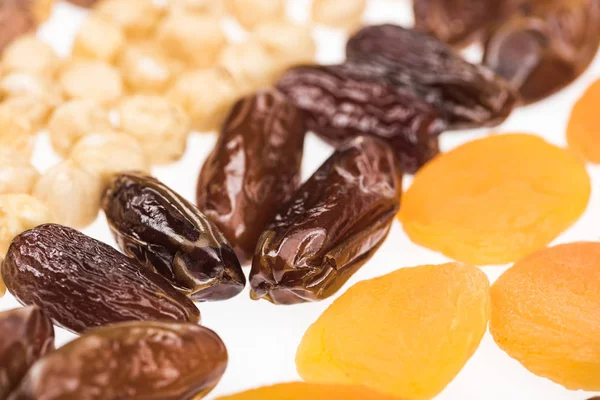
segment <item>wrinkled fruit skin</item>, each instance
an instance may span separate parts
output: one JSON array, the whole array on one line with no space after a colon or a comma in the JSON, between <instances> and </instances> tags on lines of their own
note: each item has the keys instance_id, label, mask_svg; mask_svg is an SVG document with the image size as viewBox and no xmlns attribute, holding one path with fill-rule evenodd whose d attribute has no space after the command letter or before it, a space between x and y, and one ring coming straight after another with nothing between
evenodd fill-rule
<instances>
[{"instance_id":1,"label":"wrinkled fruit skin","mask_svg":"<svg viewBox=\"0 0 600 400\"><path fill-rule=\"evenodd\" d=\"M246 280L237 257L223 235L213 223L192 204L154 178L138 173L119 173L110 182L102 203L110 227L120 247L125 253L164 277L180 291L197 301L223 300L233 297L243 290Z\"/></svg>"},{"instance_id":2,"label":"wrinkled fruit skin","mask_svg":"<svg viewBox=\"0 0 600 400\"><path fill-rule=\"evenodd\" d=\"M0 313L0 400L7 399L12 390L17 386L32 364L41 357L54 349L54 330L50 320L38 307L26 307Z\"/></svg>"},{"instance_id":3,"label":"wrinkled fruit skin","mask_svg":"<svg viewBox=\"0 0 600 400\"><path fill-rule=\"evenodd\" d=\"M226 369L228 357L226 349L220 338L209 329L191 324L148 322L135 322L122 324L96 329L41 359L32 368L9 400L61 400L65 399L94 400L140 399L149 400L187 400L198 399L210 391L219 381Z\"/></svg>"},{"instance_id":4,"label":"wrinkled fruit skin","mask_svg":"<svg viewBox=\"0 0 600 400\"><path fill-rule=\"evenodd\" d=\"M327 66L304 66L292 68L284 74L276 86L292 101L305 112L307 127L333 146L340 147L351 138L365 134L376 136L387 141L394 150L404 170L408 172L414 172L432 158L439 152L438 137L445 125L441 120L436 109L421 100L410 91L381 81L370 70L354 64Z\"/></svg>"},{"instance_id":5,"label":"wrinkled fruit skin","mask_svg":"<svg viewBox=\"0 0 600 400\"><path fill-rule=\"evenodd\" d=\"M362 384L374 390L408 400L424 400L434 398L454 379L477 349L486 330L490 315L490 286L485 273L473 266L462 264L447 264L403 268L381 277L357 283L337 299L333 303L306 332L298 348L296 363L299 374L305 381L315 383Z\"/></svg>"},{"instance_id":6,"label":"wrinkled fruit skin","mask_svg":"<svg viewBox=\"0 0 600 400\"><path fill-rule=\"evenodd\" d=\"M521 12L517 13L494 33L486 44L485 64L519 88L523 101L527 103L535 102L551 95L569 84L585 71L596 55L600 42L600 3L596 0L576 0L570 1L551 0L547 1L533 1L526 7L521 7Z\"/></svg>"},{"instance_id":7,"label":"wrinkled fruit skin","mask_svg":"<svg viewBox=\"0 0 600 400\"><path fill-rule=\"evenodd\" d=\"M221 131L217 145L205 163L200 174L197 189L197 205L222 231L233 246L243 263L251 260L259 238L267 224L271 222L280 207L288 201L300 184L301 165L305 132L305 128L301 111L293 105L280 93L271 90L261 92L241 100L234 106Z\"/></svg>"},{"instance_id":8,"label":"wrinkled fruit skin","mask_svg":"<svg viewBox=\"0 0 600 400\"><path fill-rule=\"evenodd\" d=\"M348 60L371 70L372 74L395 85L405 87L412 90L421 98L439 109L451 129L472 128L497 125L506 119L518 102L518 96L508 83L485 67L468 63L445 44L426 33L393 25L368 26L359 31L348 41L346 49Z\"/></svg>"},{"instance_id":9,"label":"wrinkled fruit skin","mask_svg":"<svg viewBox=\"0 0 600 400\"><path fill-rule=\"evenodd\" d=\"M296 193L287 205L280 211L261 237L257 247L250 276L253 299L264 298L276 304L291 304L324 299L335 293L374 253L386 237L399 206L402 191L401 173L397 168L393 152L385 142L369 136L360 136L336 151Z\"/></svg>"},{"instance_id":10,"label":"wrinkled fruit skin","mask_svg":"<svg viewBox=\"0 0 600 400\"><path fill-rule=\"evenodd\" d=\"M15 39L24 34L33 31L37 28L37 24L33 10L33 0L0 0L0 52Z\"/></svg>"},{"instance_id":11,"label":"wrinkled fruit skin","mask_svg":"<svg viewBox=\"0 0 600 400\"><path fill-rule=\"evenodd\" d=\"M81 7L88 8L90 8L94 6L99 0L66 0L69 1L71 3Z\"/></svg>"},{"instance_id":12,"label":"wrinkled fruit skin","mask_svg":"<svg viewBox=\"0 0 600 400\"><path fill-rule=\"evenodd\" d=\"M490 332L500 348L534 374L547 378L571 390L600 391L600 290L600 275L597 268L600 263L600 242L574 242L540 250L518 261L493 284L491 289L492 313Z\"/></svg>"},{"instance_id":13,"label":"wrinkled fruit skin","mask_svg":"<svg viewBox=\"0 0 600 400\"><path fill-rule=\"evenodd\" d=\"M73 229L53 224L46 224L25 232L14 239L2 266L3 277L10 292L24 305L38 305L58 325L77 333L81 333L92 328L119 322L157 320L199 322L199 311L191 301L173 288L165 279L107 245L84 235Z\"/></svg>"},{"instance_id":14,"label":"wrinkled fruit skin","mask_svg":"<svg viewBox=\"0 0 600 400\"><path fill-rule=\"evenodd\" d=\"M398 398L370 390L364 386L354 385L316 384L301 382L294 382L292 383L286 383L250 390L230 396L219 397L217 400L273 400L277 399L282 400L304 400L308 399L325 400L398 400Z\"/></svg>"}]
</instances>

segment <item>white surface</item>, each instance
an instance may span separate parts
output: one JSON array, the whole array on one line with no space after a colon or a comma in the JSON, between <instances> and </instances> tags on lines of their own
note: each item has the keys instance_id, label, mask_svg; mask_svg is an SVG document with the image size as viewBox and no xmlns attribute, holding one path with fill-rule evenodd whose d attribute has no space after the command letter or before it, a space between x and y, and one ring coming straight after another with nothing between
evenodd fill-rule
<instances>
[{"instance_id":1,"label":"white surface","mask_svg":"<svg viewBox=\"0 0 600 400\"><path fill-rule=\"evenodd\" d=\"M217 332L224 340L229 350L230 360L228 369L220 384L207 398L264 385L299 379L295 369L294 357L297 346L305 330L332 301L288 307L274 306L265 301L254 302L250 300L247 287L245 292L230 301L218 303L200 304L204 324ZM530 400L534 399L555 400L584 400L594 394L569 391L545 379L534 376L500 350L488 333L477 352L459 375L437 399L444 400ZM565 128L572 104L592 81L600 75L600 57L592 67L575 83L555 96L541 103L515 111L509 120L494 131L515 131L535 133L558 145L565 145ZM397 220L386 242L375 256L350 280L341 293L358 281L381 275L402 267L448 261L445 257L410 243ZM155 175L187 198L193 201L197 176L201 165L215 142L215 134L192 134L184 158L177 164L152 170ZM39 33L63 55L68 54L73 34L85 17L85 13L67 4L58 4L53 17ZM599 194L600 168L590 166L589 171L593 179L593 193L589 208L581 219L555 243L579 240L599 240L598 221L600 217ZM413 22L409 0L370 0L366 20L371 23L395 22L408 26ZM320 29L315 33L319 43L319 59L323 62L336 62L343 59L344 36L337 32ZM306 141L304 164L304 174L307 178L332 151L311 134ZM34 164L43 171L58 161L50 146L46 135L41 135L34 156ZM442 137L442 149L448 150L462 143L485 135L489 130L446 133ZM84 232L103 241L115 245L103 216ZM290 0L289 12L294 19L303 20L307 15L309 0ZM14 308L19 304L8 294L0 302L0 310ZM507 267L484 267L491 281L495 280ZM57 340L59 345L75 337L57 328Z\"/></svg>"}]
</instances>

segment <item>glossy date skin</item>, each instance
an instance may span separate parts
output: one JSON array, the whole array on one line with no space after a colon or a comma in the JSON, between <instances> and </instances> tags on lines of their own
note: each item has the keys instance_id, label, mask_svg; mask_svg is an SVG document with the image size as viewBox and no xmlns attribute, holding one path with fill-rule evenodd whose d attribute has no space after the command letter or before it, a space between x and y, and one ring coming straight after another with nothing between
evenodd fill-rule
<instances>
[{"instance_id":1,"label":"glossy date skin","mask_svg":"<svg viewBox=\"0 0 600 400\"><path fill-rule=\"evenodd\" d=\"M384 141L370 136L360 136L336 151L296 193L289 203L280 211L261 237L253 261L250 277L253 299L263 298L276 304L291 304L322 300L334 294L376 251L387 235L399 207L402 190L401 174L392 150Z\"/></svg>"},{"instance_id":2,"label":"glossy date skin","mask_svg":"<svg viewBox=\"0 0 600 400\"><path fill-rule=\"evenodd\" d=\"M76 333L81 333L96 327L126 321L149 321L158 320L199 322L200 314L192 301L174 289L165 279L109 246L67 227L47 223L21 234L13 240L2 266L2 273L8 289L22 304L39 306L58 325Z\"/></svg>"},{"instance_id":3,"label":"glossy date skin","mask_svg":"<svg viewBox=\"0 0 600 400\"><path fill-rule=\"evenodd\" d=\"M485 64L497 73L505 78L518 88L525 103L531 103L550 96L572 82L584 72L593 60L600 45L600 3L596 0L534 0L524 6L493 34L486 44Z\"/></svg>"},{"instance_id":4,"label":"glossy date skin","mask_svg":"<svg viewBox=\"0 0 600 400\"><path fill-rule=\"evenodd\" d=\"M202 167L197 186L197 205L221 230L233 246L241 261L245 263L251 260L259 238L267 224L272 220L279 208L289 200L300 184L305 128L302 112L287 100L284 95L274 90L266 90L240 100L232 109L222 129L216 146Z\"/></svg>"},{"instance_id":5,"label":"glossy date skin","mask_svg":"<svg viewBox=\"0 0 600 400\"><path fill-rule=\"evenodd\" d=\"M46 354L54 349L54 329L50 320L38 307L27 307L1 312L0 316L0 400L7 399L12 390L18 385L33 363Z\"/></svg>"},{"instance_id":6,"label":"glossy date skin","mask_svg":"<svg viewBox=\"0 0 600 400\"><path fill-rule=\"evenodd\" d=\"M230 245L216 226L196 207L161 182L149 176L139 173L132 172L119 174L112 178L105 193L102 203L110 228L122 250L145 266L163 276L182 293L197 301L209 301L224 300L235 296L243 290L246 280L238 260Z\"/></svg>"},{"instance_id":7,"label":"glossy date skin","mask_svg":"<svg viewBox=\"0 0 600 400\"><path fill-rule=\"evenodd\" d=\"M422 99L438 109L447 123L449 129L474 128L497 125L506 119L518 102L518 95L508 82L485 67L469 63L445 44L426 33L413 29L406 29L393 24L366 27L356 33L347 43L346 51L349 62L359 64L363 70L370 70L370 75L413 91Z\"/></svg>"},{"instance_id":8,"label":"glossy date skin","mask_svg":"<svg viewBox=\"0 0 600 400\"><path fill-rule=\"evenodd\" d=\"M135 322L115 325L94 330L39 360L12 395L9 400L117 400L126 399L149 400L189 400L201 398L216 385L225 371L228 357L225 346L219 337L209 329L191 324L148 322Z\"/></svg>"},{"instance_id":9,"label":"glossy date skin","mask_svg":"<svg viewBox=\"0 0 600 400\"><path fill-rule=\"evenodd\" d=\"M292 101L305 112L307 127L333 146L340 147L350 139L362 135L372 135L385 140L393 149L404 171L413 173L439 152L438 137L445 125L436 109L423 101L408 90L385 83L373 78L369 71L353 64L325 66L300 66L287 70L276 86Z\"/></svg>"}]
</instances>

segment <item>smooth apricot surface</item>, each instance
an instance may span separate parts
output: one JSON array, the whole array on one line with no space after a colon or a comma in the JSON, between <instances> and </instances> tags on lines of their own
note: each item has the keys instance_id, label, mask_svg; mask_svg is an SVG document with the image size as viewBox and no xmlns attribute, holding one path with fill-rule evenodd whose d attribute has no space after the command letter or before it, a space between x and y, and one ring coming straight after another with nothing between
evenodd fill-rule
<instances>
[{"instance_id":1,"label":"smooth apricot surface","mask_svg":"<svg viewBox=\"0 0 600 400\"><path fill-rule=\"evenodd\" d=\"M299 382L297 383L289 383L260 388L233 395L218 398L217 400L399 400L398 398L373 391L365 387L361 386L333 385L303 383Z\"/></svg>"},{"instance_id":2,"label":"smooth apricot surface","mask_svg":"<svg viewBox=\"0 0 600 400\"><path fill-rule=\"evenodd\" d=\"M567 132L567 140L570 148L580 155L586 160L592 163L600 164L600 80L598 80L591 85L580 99L576 103L572 111L568 125Z\"/></svg>"},{"instance_id":3,"label":"smooth apricot surface","mask_svg":"<svg viewBox=\"0 0 600 400\"><path fill-rule=\"evenodd\" d=\"M475 267L461 264L445 264L401 269L385 276L358 283L335 301L307 331L299 347L296 358L297 371L305 381L320 383L359 384L405 399L430 399L439 393L459 372L477 348L486 329L490 312L488 279L485 274Z\"/></svg>"},{"instance_id":4,"label":"smooth apricot surface","mask_svg":"<svg viewBox=\"0 0 600 400\"><path fill-rule=\"evenodd\" d=\"M535 374L547 378L570 389L581 389L591 391L600 391L600 243L580 242L561 245L539 251L519 261L496 281L491 290L492 306L492 316L490 330L497 344L507 353Z\"/></svg>"},{"instance_id":5,"label":"smooth apricot surface","mask_svg":"<svg viewBox=\"0 0 600 400\"><path fill-rule=\"evenodd\" d=\"M413 242L442 253L456 260L477 265L502 264L514 261L534 251L544 247L575 222L585 210L590 196L590 179L583 163L572 153L550 144L538 137L526 134L503 134L488 137L470 142L436 158L418 172L411 186L404 196L399 216L405 231Z\"/></svg>"}]
</instances>

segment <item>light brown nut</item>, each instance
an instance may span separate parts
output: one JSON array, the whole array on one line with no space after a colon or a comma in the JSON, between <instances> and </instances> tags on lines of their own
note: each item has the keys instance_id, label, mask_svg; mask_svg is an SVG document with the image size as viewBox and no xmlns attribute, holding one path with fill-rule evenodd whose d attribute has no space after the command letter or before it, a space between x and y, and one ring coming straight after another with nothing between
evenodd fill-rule
<instances>
[{"instance_id":1,"label":"light brown nut","mask_svg":"<svg viewBox=\"0 0 600 400\"><path fill-rule=\"evenodd\" d=\"M33 35L26 35L17 39L8 46L2 54L1 68L4 75L14 72L25 72L50 77L54 77L61 66L62 60L50 45L40 40Z\"/></svg>"},{"instance_id":2,"label":"light brown nut","mask_svg":"<svg viewBox=\"0 0 600 400\"><path fill-rule=\"evenodd\" d=\"M358 28L361 24L363 14L366 8L366 0L314 0L311 11L312 21L333 28L348 30L352 31Z\"/></svg>"},{"instance_id":3,"label":"light brown nut","mask_svg":"<svg viewBox=\"0 0 600 400\"><path fill-rule=\"evenodd\" d=\"M76 142L80 140L83 136L96 132L110 131L112 128L109 118L108 111L101 107L98 103L93 100L87 99L80 99L70 101L57 108L50 119L48 129L51 143L54 149L60 156L65 157Z\"/></svg>"},{"instance_id":4,"label":"light brown nut","mask_svg":"<svg viewBox=\"0 0 600 400\"><path fill-rule=\"evenodd\" d=\"M9 148L19 153L28 159L30 159L33 153L35 137L31 124L27 118L12 113L6 108L0 108L0 146Z\"/></svg>"},{"instance_id":5,"label":"light brown nut","mask_svg":"<svg viewBox=\"0 0 600 400\"><path fill-rule=\"evenodd\" d=\"M56 221L51 211L44 203L30 195L24 194L7 194L5 195L0 195L0 256L4 257L13 238L23 232L39 225Z\"/></svg>"},{"instance_id":6,"label":"light brown nut","mask_svg":"<svg viewBox=\"0 0 600 400\"><path fill-rule=\"evenodd\" d=\"M228 0L227 5L231 13L238 21L242 26L249 30L251 30L258 25L265 22L283 19L285 15L285 4L283 0Z\"/></svg>"},{"instance_id":7,"label":"light brown nut","mask_svg":"<svg viewBox=\"0 0 600 400\"><path fill-rule=\"evenodd\" d=\"M171 12L178 12L203 14L208 15L222 16L226 13L225 0L170 0L168 4L169 10Z\"/></svg>"},{"instance_id":8,"label":"light brown nut","mask_svg":"<svg viewBox=\"0 0 600 400\"><path fill-rule=\"evenodd\" d=\"M45 127L52 110L49 104L34 96L17 96L15 97L11 97L0 103L0 108L5 109L10 113L15 114L17 118L28 120L31 126L32 131L37 132L41 130Z\"/></svg>"},{"instance_id":9,"label":"light brown nut","mask_svg":"<svg viewBox=\"0 0 600 400\"><path fill-rule=\"evenodd\" d=\"M163 49L171 56L187 63L192 67L201 68L206 68L215 65L220 52L226 44L227 40L221 27L219 19L213 16L188 13L172 13L164 19L158 29L157 38Z\"/></svg>"},{"instance_id":10,"label":"light brown nut","mask_svg":"<svg viewBox=\"0 0 600 400\"><path fill-rule=\"evenodd\" d=\"M27 158L10 148L0 147L0 195L21 193L22 194L30 194L35 183L39 177L39 173L31 164Z\"/></svg>"},{"instance_id":11,"label":"light brown nut","mask_svg":"<svg viewBox=\"0 0 600 400\"><path fill-rule=\"evenodd\" d=\"M16 97L28 96L37 98L39 101L44 102L51 110L63 103L63 99L61 88L55 82L48 78L30 73L26 72L13 72L3 77L0 81L0 98L5 99Z\"/></svg>"},{"instance_id":12,"label":"light brown nut","mask_svg":"<svg viewBox=\"0 0 600 400\"><path fill-rule=\"evenodd\" d=\"M93 15L102 18L115 24L121 27L128 38L139 39L145 39L151 34L162 16L163 10L159 7L151 0L104 0L97 3Z\"/></svg>"},{"instance_id":13,"label":"light brown nut","mask_svg":"<svg viewBox=\"0 0 600 400\"><path fill-rule=\"evenodd\" d=\"M191 128L190 119L183 109L178 105L170 102L159 96L152 96L139 95L125 98L117 109L120 117L121 128L124 133L133 136L141 144L149 164L163 164L175 162L183 156L187 143L187 138Z\"/></svg>"},{"instance_id":14,"label":"light brown nut","mask_svg":"<svg viewBox=\"0 0 600 400\"><path fill-rule=\"evenodd\" d=\"M278 66L279 73L292 66L300 64L314 63L316 54L316 45L309 27L285 20L275 21L259 25L252 33L252 37L260 43L274 59Z\"/></svg>"},{"instance_id":15,"label":"light brown nut","mask_svg":"<svg viewBox=\"0 0 600 400\"><path fill-rule=\"evenodd\" d=\"M105 184L116 173L127 171L137 171L148 172L148 165L142 147L134 138L121 132L107 132L103 133L96 133L88 135L79 140L69 153L69 158L75 161L83 168L100 176Z\"/></svg>"},{"instance_id":16,"label":"light brown nut","mask_svg":"<svg viewBox=\"0 0 600 400\"><path fill-rule=\"evenodd\" d=\"M223 68L216 67L208 69L191 71L183 74L174 84L167 93L167 99L183 107L192 120L192 127L199 131L209 131L219 128L230 108L238 97L239 91L233 78L229 72Z\"/></svg>"},{"instance_id":17,"label":"light brown nut","mask_svg":"<svg viewBox=\"0 0 600 400\"><path fill-rule=\"evenodd\" d=\"M127 45L120 56L119 63L125 84L130 91L136 93L163 93L172 82L176 76L182 72L185 64L168 56L156 43L149 41Z\"/></svg>"},{"instance_id":18,"label":"light brown nut","mask_svg":"<svg viewBox=\"0 0 600 400\"><path fill-rule=\"evenodd\" d=\"M80 229L85 227L92 223L96 218L100 209L100 201L103 189L103 182L99 175L91 173L72 160L65 160L45 172L39 179L33 189L33 196L45 203L53 212L56 218L56 222L73 228Z\"/></svg>"},{"instance_id":19,"label":"light brown nut","mask_svg":"<svg viewBox=\"0 0 600 400\"><path fill-rule=\"evenodd\" d=\"M77 34L74 40L72 55L74 58L95 59L111 63L115 60L125 44L125 38L120 27L113 23L100 18L92 17L86 21Z\"/></svg>"},{"instance_id":20,"label":"light brown nut","mask_svg":"<svg viewBox=\"0 0 600 400\"><path fill-rule=\"evenodd\" d=\"M235 80L243 95L253 92L258 89L270 86L274 83L276 77L277 65L275 61L262 45L255 40L249 39L244 42L228 45L221 54L219 60L218 64L228 70Z\"/></svg>"},{"instance_id":21,"label":"light brown nut","mask_svg":"<svg viewBox=\"0 0 600 400\"><path fill-rule=\"evenodd\" d=\"M60 79L61 85L66 96L70 99L91 99L96 101L103 106L109 106L116 103L123 96L123 86L121 74L117 69L102 61L76 61L70 63L61 74Z\"/></svg>"}]
</instances>

